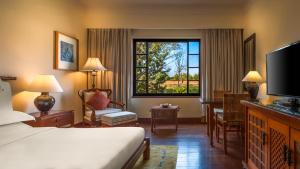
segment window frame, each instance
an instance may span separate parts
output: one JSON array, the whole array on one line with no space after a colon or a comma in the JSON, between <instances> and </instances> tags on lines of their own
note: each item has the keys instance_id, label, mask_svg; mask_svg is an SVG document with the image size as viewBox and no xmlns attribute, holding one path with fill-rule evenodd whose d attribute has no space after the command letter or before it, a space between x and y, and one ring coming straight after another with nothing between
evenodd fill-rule
<instances>
[{"instance_id":1,"label":"window frame","mask_svg":"<svg viewBox=\"0 0 300 169\"><path fill-rule=\"evenodd\" d=\"M133 86L133 97L171 97L175 96L182 97L197 97L201 96L201 64L201 39L164 39L166 38L160 39L140 39L136 38L134 39L133 40L133 82L132 80ZM151 42L170 42L187 43L187 93L148 93L148 54L149 56L148 47L148 43ZM136 69L138 68L145 68L146 70L146 80L136 80ZM198 42L199 44L199 54L190 54L189 51L189 42ZM199 70L199 79L197 80L189 80L189 69L192 68L198 68ZM144 54L137 54L136 50L136 46L137 42L146 42L146 53ZM146 83L146 93L137 93L136 90L136 85L138 81L145 81ZM199 92L197 93L189 93L189 82L192 81L197 81L199 85ZM190 67L189 64L190 55L197 55L199 56L198 61L199 59L198 67ZM145 55L146 57L146 66L142 67L137 67L137 56L140 55Z\"/></svg>"}]
</instances>

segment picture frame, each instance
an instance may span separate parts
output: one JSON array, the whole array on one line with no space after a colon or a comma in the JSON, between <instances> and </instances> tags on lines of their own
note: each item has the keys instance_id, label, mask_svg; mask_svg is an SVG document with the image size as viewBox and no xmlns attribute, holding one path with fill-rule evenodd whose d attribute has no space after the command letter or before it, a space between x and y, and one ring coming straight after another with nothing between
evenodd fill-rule
<instances>
[{"instance_id":1,"label":"picture frame","mask_svg":"<svg viewBox=\"0 0 300 169\"><path fill-rule=\"evenodd\" d=\"M79 66L79 40L76 38L57 31L54 31L55 37L55 50L54 65L54 69L72 71L77 71Z\"/></svg>"}]
</instances>

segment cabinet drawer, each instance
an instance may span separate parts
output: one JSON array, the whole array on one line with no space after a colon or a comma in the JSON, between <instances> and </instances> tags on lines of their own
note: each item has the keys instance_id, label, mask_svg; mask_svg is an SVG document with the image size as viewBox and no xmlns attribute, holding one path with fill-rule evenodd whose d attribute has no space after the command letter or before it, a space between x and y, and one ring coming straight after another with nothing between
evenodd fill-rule
<instances>
[{"instance_id":1,"label":"cabinet drawer","mask_svg":"<svg viewBox=\"0 0 300 169\"><path fill-rule=\"evenodd\" d=\"M46 113L37 112L29 114L32 115L35 119L35 121L33 121L23 122L31 126L36 127L72 127L74 124L74 113L72 110L66 111L53 110Z\"/></svg>"},{"instance_id":2,"label":"cabinet drawer","mask_svg":"<svg viewBox=\"0 0 300 169\"><path fill-rule=\"evenodd\" d=\"M69 125L72 125L73 123L73 116L70 114L65 114L67 115L57 117L56 120L57 118L56 122L57 121L56 123L57 127L61 127Z\"/></svg>"},{"instance_id":3,"label":"cabinet drawer","mask_svg":"<svg viewBox=\"0 0 300 169\"><path fill-rule=\"evenodd\" d=\"M172 112L164 112L160 113L155 113L155 115L153 115L157 118L160 118L165 119L163 118L169 119L167 118L172 118L176 117L176 113Z\"/></svg>"},{"instance_id":4,"label":"cabinet drawer","mask_svg":"<svg viewBox=\"0 0 300 169\"><path fill-rule=\"evenodd\" d=\"M57 117L52 117L54 118L49 118L41 120L40 122L41 126L48 127L57 127L57 121L58 121Z\"/></svg>"},{"instance_id":5,"label":"cabinet drawer","mask_svg":"<svg viewBox=\"0 0 300 169\"><path fill-rule=\"evenodd\" d=\"M63 114L59 116L51 117L41 120L41 126L50 127L61 127L69 125L69 126L73 125L73 115L71 114Z\"/></svg>"}]
</instances>

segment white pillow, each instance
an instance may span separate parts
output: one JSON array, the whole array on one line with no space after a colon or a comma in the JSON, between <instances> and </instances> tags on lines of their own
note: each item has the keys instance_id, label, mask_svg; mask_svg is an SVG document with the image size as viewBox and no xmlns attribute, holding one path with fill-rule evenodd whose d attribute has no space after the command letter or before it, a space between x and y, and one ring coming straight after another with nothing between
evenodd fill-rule
<instances>
[{"instance_id":1,"label":"white pillow","mask_svg":"<svg viewBox=\"0 0 300 169\"><path fill-rule=\"evenodd\" d=\"M35 120L35 118L34 117L22 112L16 111L11 111L7 112L0 112L0 125L4 125L20 122L24 121L28 121Z\"/></svg>"},{"instance_id":2,"label":"white pillow","mask_svg":"<svg viewBox=\"0 0 300 169\"><path fill-rule=\"evenodd\" d=\"M25 121L35 120L34 117L31 116L25 113L20 112L16 111L13 111L11 100L12 100L11 88L8 82L5 82L0 79L0 125L2 125L20 122Z\"/></svg>"}]
</instances>

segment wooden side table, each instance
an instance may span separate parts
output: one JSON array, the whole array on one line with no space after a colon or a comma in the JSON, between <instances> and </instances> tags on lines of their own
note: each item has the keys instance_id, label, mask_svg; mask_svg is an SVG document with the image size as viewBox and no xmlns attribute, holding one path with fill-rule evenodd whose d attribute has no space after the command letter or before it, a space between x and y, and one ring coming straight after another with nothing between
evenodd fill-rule
<instances>
[{"instance_id":1,"label":"wooden side table","mask_svg":"<svg viewBox=\"0 0 300 169\"><path fill-rule=\"evenodd\" d=\"M74 124L74 111L72 110L52 110L47 113L44 113L36 112L28 114L34 117L35 117L35 121L31 121L23 122L31 126L36 127L72 127Z\"/></svg>"},{"instance_id":2,"label":"wooden side table","mask_svg":"<svg viewBox=\"0 0 300 169\"><path fill-rule=\"evenodd\" d=\"M177 131L178 127L178 120L177 115L179 110L179 106L170 106L166 108L164 108L160 106L155 106L151 108L151 132L155 132L156 127L159 121L166 120L171 122L174 123L176 131Z\"/></svg>"}]
</instances>

